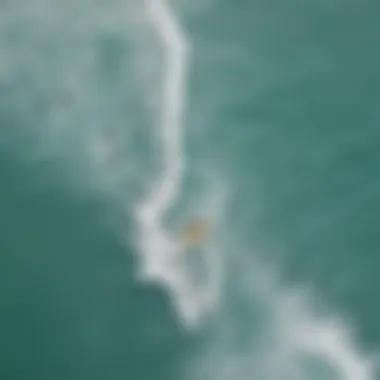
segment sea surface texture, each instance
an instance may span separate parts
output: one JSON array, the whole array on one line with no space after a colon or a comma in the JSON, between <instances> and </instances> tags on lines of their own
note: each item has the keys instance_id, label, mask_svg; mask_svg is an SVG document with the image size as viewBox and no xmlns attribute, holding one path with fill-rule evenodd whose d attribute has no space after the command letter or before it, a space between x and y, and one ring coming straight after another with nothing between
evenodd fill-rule
<instances>
[{"instance_id":1,"label":"sea surface texture","mask_svg":"<svg viewBox=\"0 0 380 380\"><path fill-rule=\"evenodd\" d=\"M380 380L379 362L380 336L380 21L380 2L366 0L0 0L0 380ZM190 245L188 224L208 225Z\"/></svg>"}]
</instances>

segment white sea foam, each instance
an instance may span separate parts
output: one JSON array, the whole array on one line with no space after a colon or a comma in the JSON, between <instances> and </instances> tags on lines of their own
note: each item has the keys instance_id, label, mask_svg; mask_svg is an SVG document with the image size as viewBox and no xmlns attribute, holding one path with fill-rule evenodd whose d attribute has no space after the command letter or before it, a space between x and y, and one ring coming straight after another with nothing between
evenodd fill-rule
<instances>
[{"instance_id":1,"label":"white sea foam","mask_svg":"<svg viewBox=\"0 0 380 380\"><path fill-rule=\"evenodd\" d=\"M159 178L154 182L148 197L139 204L136 209L136 216L139 228L139 246L141 250L141 278L159 283L167 289L172 296L172 300L182 320L188 327L197 325L201 318L216 302L221 274L220 261L216 246L203 247L202 264L207 273L207 279L201 286L186 264L186 254L183 247L179 246L178 239L164 225L164 219L166 215L176 204L181 194L181 183L184 175L185 161L182 144L184 107L186 92L186 82L189 47L188 39L165 0L151 0L146 2L146 9L154 27L161 38L163 48L165 52L165 70L162 96L161 113L158 124L164 169ZM199 217L201 213L208 218L215 220L223 205L225 197L224 186L214 187L203 199L207 202L202 209L195 217Z\"/></svg>"},{"instance_id":2,"label":"white sea foam","mask_svg":"<svg viewBox=\"0 0 380 380\"><path fill-rule=\"evenodd\" d=\"M215 316L212 338L207 342L195 361L190 363L189 378L207 379L211 378L243 380L253 379L278 380L340 379L345 380L374 380L375 363L358 349L346 322L335 316L322 317L321 312L315 315L313 304L313 296L304 289L285 289L279 284L273 271L257 259L242 259L240 251L238 255L241 262L235 268L240 274L230 279L233 292L222 295L223 303L219 314ZM319 373L315 370L319 365Z\"/></svg>"},{"instance_id":3,"label":"white sea foam","mask_svg":"<svg viewBox=\"0 0 380 380\"><path fill-rule=\"evenodd\" d=\"M285 342L292 351L299 351L309 353L323 359L335 369L340 378L347 380L365 380L373 379L373 370L370 361L354 349L355 345L348 328L341 319L333 318L317 318L312 315L308 306L307 299L302 292L292 292L275 298L275 314L277 318L276 324L281 327L280 335L283 342Z\"/></svg>"}]
</instances>

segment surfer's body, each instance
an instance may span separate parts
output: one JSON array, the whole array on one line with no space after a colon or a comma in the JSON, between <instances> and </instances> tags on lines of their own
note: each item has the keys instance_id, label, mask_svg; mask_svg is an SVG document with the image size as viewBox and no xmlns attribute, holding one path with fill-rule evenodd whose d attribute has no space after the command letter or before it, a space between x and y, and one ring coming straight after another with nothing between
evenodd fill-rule
<instances>
[{"instance_id":1,"label":"surfer's body","mask_svg":"<svg viewBox=\"0 0 380 380\"><path fill-rule=\"evenodd\" d=\"M206 220L200 219L195 220L191 221L181 234L181 244L186 247L200 244L204 240L205 236L208 231L210 227L210 223Z\"/></svg>"}]
</instances>

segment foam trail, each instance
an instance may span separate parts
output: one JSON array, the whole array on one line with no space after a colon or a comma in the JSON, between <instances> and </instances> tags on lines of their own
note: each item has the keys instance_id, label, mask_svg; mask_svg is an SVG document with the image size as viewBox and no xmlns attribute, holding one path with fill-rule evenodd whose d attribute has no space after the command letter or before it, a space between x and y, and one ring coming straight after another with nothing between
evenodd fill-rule
<instances>
[{"instance_id":1,"label":"foam trail","mask_svg":"<svg viewBox=\"0 0 380 380\"><path fill-rule=\"evenodd\" d=\"M184 162L181 147L182 115L183 115L188 44L184 34L177 22L175 17L168 6L166 0L148 0L147 5L147 10L154 26L155 26L161 37L167 54L167 71L164 86L162 112L160 124L164 158L166 168L166 172L154 192L151 198L148 199L141 211L144 215L144 222L148 219L155 219L160 220L173 203L180 190L180 182L184 167Z\"/></svg>"},{"instance_id":2,"label":"foam trail","mask_svg":"<svg viewBox=\"0 0 380 380\"><path fill-rule=\"evenodd\" d=\"M302 299L301 294L289 294L276 300L276 309L274 314L278 316L277 325L282 327L281 335L282 341L286 341L289 347L294 351L299 350L313 354L328 361L331 365L335 365L338 373L342 379L349 380L373 380L374 369L369 359L362 355L355 349L355 345L351 335L348 329L343 322L334 318L319 318L317 319L310 314L308 305Z\"/></svg>"},{"instance_id":3,"label":"foam trail","mask_svg":"<svg viewBox=\"0 0 380 380\"><path fill-rule=\"evenodd\" d=\"M252 379L265 380L291 379L296 380L327 379L352 380L376 380L376 362L356 345L353 334L346 322L337 316L315 313L312 294L304 288L284 288L273 271L257 257L253 259L243 259L237 268L239 277L234 276L234 293L230 294L222 305L222 312L215 316L213 326L215 330L213 337L198 355L195 362L190 362L188 379L196 378L200 380L214 378L229 380L233 379L244 380ZM325 369L325 377L314 367L308 366L312 361ZM245 305L244 309L235 308L234 299ZM257 314L255 310L259 310L265 314Z\"/></svg>"},{"instance_id":4,"label":"foam trail","mask_svg":"<svg viewBox=\"0 0 380 380\"><path fill-rule=\"evenodd\" d=\"M164 80L161 112L159 125L164 166L163 176L154 184L149 197L137 206L136 215L139 230L139 244L141 251L142 266L141 275L146 280L155 281L167 287L180 314L188 325L194 325L199 320L205 301L195 292L190 275L187 270L181 250L170 238L169 233L163 228L163 218L165 214L174 204L180 192L180 185L184 170L184 158L181 150L182 120L185 97L185 88L188 47L188 42L166 0L146 0L146 10L152 24L161 38L166 55L166 70Z\"/></svg>"}]
</instances>

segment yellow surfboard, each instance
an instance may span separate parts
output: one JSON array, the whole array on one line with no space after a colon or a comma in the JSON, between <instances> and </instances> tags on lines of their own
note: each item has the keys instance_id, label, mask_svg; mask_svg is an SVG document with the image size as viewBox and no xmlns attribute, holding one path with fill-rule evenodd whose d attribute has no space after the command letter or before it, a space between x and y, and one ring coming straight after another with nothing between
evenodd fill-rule
<instances>
[{"instance_id":1,"label":"yellow surfboard","mask_svg":"<svg viewBox=\"0 0 380 380\"><path fill-rule=\"evenodd\" d=\"M186 247L201 244L203 241L207 232L209 231L210 227L210 222L204 219L196 219L191 221L188 225L183 231L181 235L181 239L180 240L182 245Z\"/></svg>"}]
</instances>

